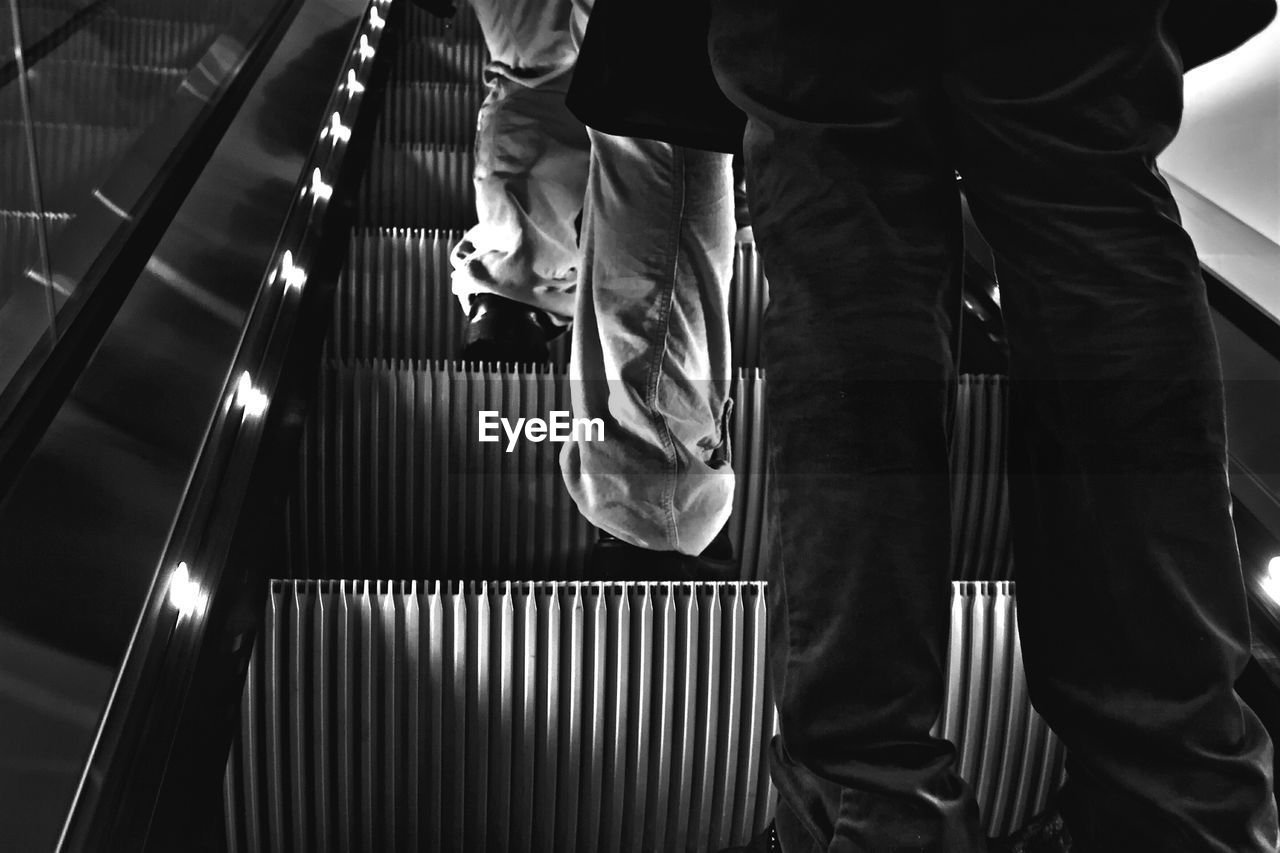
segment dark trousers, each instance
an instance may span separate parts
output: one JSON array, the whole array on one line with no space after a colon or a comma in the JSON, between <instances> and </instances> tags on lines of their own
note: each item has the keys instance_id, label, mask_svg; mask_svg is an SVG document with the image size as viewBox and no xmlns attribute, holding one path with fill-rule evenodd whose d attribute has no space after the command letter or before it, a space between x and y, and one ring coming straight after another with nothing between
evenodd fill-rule
<instances>
[{"instance_id":1,"label":"dark trousers","mask_svg":"<svg viewBox=\"0 0 1280 853\"><path fill-rule=\"evenodd\" d=\"M950 534L946 412L954 375L944 290L958 251L956 171L962 173L973 214L997 253L1011 357L1011 501L1020 628L1032 701L1068 746L1070 780L1061 800L1079 851L1260 853L1277 849L1270 741L1232 688L1248 657L1250 631L1227 486L1220 368L1197 257L1153 159L1173 138L1181 118L1182 60L1164 32L1162 0L1010 2L1006 0L714 0L710 50L719 83L749 118L745 144L753 224L771 286L767 331L769 407L782 550L771 582L773 679L782 722L771 768L782 797L778 827L786 853L984 850L973 797L956 773L952 745L928 736L943 700L949 598Z\"/></svg>"}]
</instances>

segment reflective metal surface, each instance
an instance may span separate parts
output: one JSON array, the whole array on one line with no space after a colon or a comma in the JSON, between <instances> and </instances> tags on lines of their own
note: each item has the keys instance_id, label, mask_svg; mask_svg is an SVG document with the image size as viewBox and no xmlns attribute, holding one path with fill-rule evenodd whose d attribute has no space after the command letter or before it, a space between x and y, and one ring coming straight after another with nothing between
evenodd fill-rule
<instances>
[{"instance_id":1,"label":"reflective metal surface","mask_svg":"<svg viewBox=\"0 0 1280 853\"><path fill-rule=\"evenodd\" d=\"M281 4L240 0L4 0L5 29L19 34L0 62L0 155L7 164L0 171L0 219L17 221L22 230L0 229L0 386L0 419L16 406L43 366L52 346L66 332L151 199L197 135L222 92L234 80L253 40ZM19 179L35 191L14 191Z\"/></svg>"},{"instance_id":2,"label":"reflective metal surface","mask_svg":"<svg viewBox=\"0 0 1280 853\"><path fill-rule=\"evenodd\" d=\"M157 662L187 654L210 614L212 590L197 561L184 573L166 559L167 546L191 534L176 521L183 501L209 504L218 485L196 475L211 429L236 402L233 366L251 329L246 329L336 79L364 3L314 0L299 12L86 368L0 505L0 560L8 582L0 603L0 795L0 838L13 850L53 850L83 774L84 825L71 827L62 849L101 849L93 839L105 810L93 808L122 770L112 759L140 734L136 723L163 709L137 706L140 677L157 673ZM146 654L120 670L130 645ZM123 832L146 837L145 824Z\"/></svg>"}]
</instances>

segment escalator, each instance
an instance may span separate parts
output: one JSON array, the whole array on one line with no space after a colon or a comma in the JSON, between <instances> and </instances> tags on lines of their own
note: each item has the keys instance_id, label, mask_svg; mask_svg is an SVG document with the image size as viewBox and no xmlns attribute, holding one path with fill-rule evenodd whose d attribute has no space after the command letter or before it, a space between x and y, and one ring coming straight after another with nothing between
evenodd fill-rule
<instances>
[{"instance_id":1,"label":"escalator","mask_svg":"<svg viewBox=\"0 0 1280 853\"><path fill-rule=\"evenodd\" d=\"M745 842L769 821L774 795L763 756L777 725L766 676L763 516L765 455L760 327L768 290L753 244L738 242L731 296L736 412L732 435L738 484L730 533L743 570L739 583L633 583L584 577L584 556L595 535L561 485L556 444L524 442L512 450L476 441L476 412L489 408L510 419L570 409L563 348L540 370L454 363L464 319L449 288L449 252L475 218L470 147L486 53L473 17L445 25L409 8L395 50L337 289L313 406L306 423L284 521L287 546L243 693L240 728L223 781L227 840L232 850L710 851ZM1003 476L1002 377L966 374L961 381L954 440L956 521L955 582L947 707L936 729L959 744L962 773L974 784L990 834L1005 834L1042 808L1062 777L1063 749L1028 703L1017 638Z\"/></svg>"},{"instance_id":2,"label":"escalator","mask_svg":"<svg viewBox=\"0 0 1280 853\"><path fill-rule=\"evenodd\" d=\"M38 716L44 696L77 699L65 730L21 722L13 731L53 731L37 760L58 786L34 850L144 851L711 851L747 841L770 820L775 795L764 758L777 725L766 664L765 393L760 329L769 289L750 238L737 243L730 303L735 409L731 440L738 483L729 531L742 571L734 583L654 583L587 577L584 559L595 535L561 485L557 444L521 442L513 449L476 440L479 409L516 419L569 409L565 339L541 369L455 362L465 319L449 289L449 253L475 218L471 145L487 53L468 7L446 25L400 0L290 1L240 108L80 376L11 486L0 479L0 554L25 561L0 608L0 668ZM1006 834L1042 809L1063 778L1064 748L1029 703L1018 638L1004 466L1006 379L993 257L970 230L953 436L953 588L945 706L934 732L953 741L990 835ZM40 59L30 76L36 149L47 153L44 197L0 210L0 286L39 287L40 256L77 218L88 187L149 123L231 12L198 0L45 0L22 6ZM1262 599L1250 699L1270 727L1280 726L1280 641ZM0 86L0 192L30 185L14 87ZM1246 564L1280 550L1270 518L1254 502L1236 512ZM0 733L0 794L38 798L12 784L16 736ZM1263 435L1256 408L1235 427L1244 435ZM1243 334L1250 347L1276 331L1266 323ZM1266 343L1262 355L1280 366L1280 348Z\"/></svg>"}]
</instances>

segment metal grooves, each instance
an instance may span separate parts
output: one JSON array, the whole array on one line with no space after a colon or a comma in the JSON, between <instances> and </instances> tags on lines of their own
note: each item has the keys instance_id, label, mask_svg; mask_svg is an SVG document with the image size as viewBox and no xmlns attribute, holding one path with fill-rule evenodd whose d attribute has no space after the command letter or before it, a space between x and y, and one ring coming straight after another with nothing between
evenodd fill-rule
<instances>
[{"instance_id":1,"label":"metal grooves","mask_svg":"<svg viewBox=\"0 0 1280 853\"><path fill-rule=\"evenodd\" d=\"M953 578L960 580L1004 580L1012 577L1013 560L1009 518L1006 454L1006 429L1007 381L1005 377L992 375L962 375L959 380L951 447L953 478Z\"/></svg>"},{"instance_id":2,"label":"metal grooves","mask_svg":"<svg viewBox=\"0 0 1280 853\"><path fill-rule=\"evenodd\" d=\"M564 372L467 368L455 363L373 360L329 367L323 374L319 396L307 426L300 457L299 478L289 502L290 577L335 578L366 575L371 565L390 578L537 579L582 577L582 558L594 535L561 484L557 444L518 441L508 454L505 442L478 442L478 412L493 409L512 421L571 409ZM990 377L962 377L955 442L954 515L956 519L954 570L956 579L994 580L1007 577L1010 567L1002 451L989 440L1001 434L971 427L985 418L999 418L1002 385ZM744 580L764 579L769 557L765 529L767 451L764 372L756 369L736 371L732 393L736 404L730 439L737 484L729 530Z\"/></svg>"},{"instance_id":3,"label":"metal grooves","mask_svg":"<svg viewBox=\"0 0 1280 853\"><path fill-rule=\"evenodd\" d=\"M330 334L326 342L326 356L346 361L383 358L419 360L454 358L462 347L466 318L451 290L451 253L464 232L421 229L357 230L351 235L347 263L339 279ZM550 343L551 364L560 368L568 364L569 336L564 334Z\"/></svg>"},{"instance_id":4,"label":"metal grooves","mask_svg":"<svg viewBox=\"0 0 1280 853\"><path fill-rule=\"evenodd\" d=\"M346 361L381 358L422 360L453 357L460 349L465 318L450 288L450 254L463 232L420 229L355 230L351 235L347 263L339 279L330 334L327 339L328 355Z\"/></svg>"},{"instance_id":5,"label":"metal grooves","mask_svg":"<svg viewBox=\"0 0 1280 853\"><path fill-rule=\"evenodd\" d=\"M68 39L58 51L59 59L111 63L129 66L163 66L188 70L196 65L218 32L214 24L140 18L100 17Z\"/></svg>"},{"instance_id":6,"label":"metal grooves","mask_svg":"<svg viewBox=\"0 0 1280 853\"><path fill-rule=\"evenodd\" d=\"M390 79L399 82L427 82L477 85L483 78L484 69L488 62L488 51L482 41L460 40L450 36L429 36L402 43L393 62Z\"/></svg>"},{"instance_id":7,"label":"metal grooves","mask_svg":"<svg viewBox=\"0 0 1280 853\"><path fill-rule=\"evenodd\" d=\"M413 6L408 6L405 16L404 35L405 40L424 40L434 38L453 38L459 41L469 41L483 43L483 34L473 9L469 4L461 3L455 16L450 19L442 19Z\"/></svg>"},{"instance_id":8,"label":"metal grooves","mask_svg":"<svg viewBox=\"0 0 1280 853\"><path fill-rule=\"evenodd\" d=\"M394 579L429 578L515 580L582 578L582 560L595 535L563 487L558 461L561 444L520 440L508 454L506 440L485 444L478 440L478 411L493 410L510 419L571 409L564 378L545 371L509 370L494 366L466 369L458 364L379 361L325 369L300 450L299 478L288 504L289 575L293 577L333 578L366 576L372 572Z\"/></svg>"},{"instance_id":9,"label":"metal grooves","mask_svg":"<svg viewBox=\"0 0 1280 853\"><path fill-rule=\"evenodd\" d=\"M466 229L477 222L473 181L474 156L469 147L412 144L408 145L378 145L373 147L368 168L358 194L356 214L357 225L410 228Z\"/></svg>"},{"instance_id":10,"label":"metal grooves","mask_svg":"<svg viewBox=\"0 0 1280 853\"><path fill-rule=\"evenodd\" d=\"M1062 744L1030 705L1018 634L1013 583L1007 582L954 584L947 669L947 700L934 733L958 745L959 773L972 785L989 836L1005 835L1045 808L1049 797L1063 781L1065 754Z\"/></svg>"},{"instance_id":11,"label":"metal grooves","mask_svg":"<svg viewBox=\"0 0 1280 853\"><path fill-rule=\"evenodd\" d=\"M52 210L75 209L104 177L109 166L121 156L135 134L134 129L66 124L32 123L39 155L45 207ZM20 143L21 128L14 122L0 122L0 199L27 198L29 179L25 157L18 154L14 145Z\"/></svg>"},{"instance_id":12,"label":"metal grooves","mask_svg":"<svg viewBox=\"0 0 1280 853\"><path fill-rule=\"evenodd\" d=\"M127 127L139 127L150 123L163 105L177 90L187 72L180 69L157 67L123 67L113 64L46 60L35 67L31 75L32 107L35 120L52 123L72 123ZM8 102L17 100L0 89L0 114L9 115Z\"/></svg>"},{"instance_id":13,"label":"metal grooves","mask_svg":"<svg viewBox=\"0 0 1280 853\"><path fill-rule=\"evenodd\" d=\"M484 89L476 85L453 83L395 83L388 87L385 104L375 130L376 139L381 143L402 144L424 142L448 146L464 147L473 145L478 111L485 96Z\"/></svg>"},{"instance_id":14,"label":"metal grooves","mask_svg":"<svg viewBox=\"0 0 1280 853\"><path fill-rule=\"evenodd\" d=\"M246 680L240 732L228 763L224 804L231 851L658 851L707 851L742 843L768 819L773 792L767 774L766 747L777 726L766 670L766 601L762 584L528 583L453 584L379 581L274 582L263 631ZM1027 702L1011 584L957 584L953 591L946 706L935 733L952 738L990 834L1004 833L1035 813L1062 779L1063 749Z\"/></svg>"},{"instance_id":15,"label":"metal grooves","mask_svg":"<svg viewBox=\"0 0 1280 853\"><path fill-rule=\"evenodd\" d=\"M734 268L729 301L729 315L731 331L733 365L743 367L762 367L764 363L762 324L768 302L768 288L758 252L752 240L738 240L735 247Z\"/></svg>"},{"instance_id":16,"label":"metal grooves","mask_svg":"<svg viewBox=\"0 0 1280 853\"><path fill-rule=\"evenodd\" d=\"M449 254L462 236L462 229L445 231L416 228L359 229L352 235L347 266L340 281L330 342L330 353L340 359L391 358L446 359L455 357L461 345L465 317L451 291ZM760 316L767 301L767 289L754 248L750 243L738 243L730 299L731 334L735 366L753 368L761 364ZM552 346L554 365L566 365L568 354L567 340L558 339ZM397 186L387 178L387 187Z\"/></svg>"},{"instance_id":17,"label":"metal grooves","mask_svg":"<svg viewBox=\"0 0 1280 853\"><path fill-rule=\"evenodd\" d=\"M768 451L765 415L765 374L760 368L735 370L732 392L734 403L731 437L731 460L735 475L734 507L728 525L730 539L739 560L742 580L766 579L769 556L766 538L766 501L768 477Z\"/></svg>"},{"instance_id":18,"label":"metal grooves","mask_svg":"<svg viewBox=\"0 0 1280 853\"><path fill-rule=\"evenodd\" d=\"M225 811L231 851L497 851L562 853L706 851L744 842L767 822L773 798L763 755L777 725L766 682L764 594L760 584L476 584L276 581L246 684L241 730L225 778Z\"/></svg>"},{"instance_id":19,"label":"metal grooves","mask_svg":"<svg viewBox=\"0 0 1280 853\"><path fill-rule=\"evenodd\" d=\"M32 211L0 211L0 314L4 311L5 305L18 288L27 269L36 265L38 261L38 243L37 239L38 215ZM72 219L70 215L63 213L46 213L44 221L47 239L51 244L56 234Z\"/></svg>"}]
</instances>

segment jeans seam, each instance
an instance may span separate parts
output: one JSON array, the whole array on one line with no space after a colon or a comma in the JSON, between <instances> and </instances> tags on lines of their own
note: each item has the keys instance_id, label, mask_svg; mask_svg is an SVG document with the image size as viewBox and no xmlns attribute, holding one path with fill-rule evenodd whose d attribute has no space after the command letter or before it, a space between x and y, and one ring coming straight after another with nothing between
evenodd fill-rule
<instances>
[{"instance_id":1,"label":"jeans seam","mask_svg":"<svg viewBox=\"0 0 1280 853\"><path fill-rule=\"evenodd\" d=\"M661 347L657 358L651 363L646 394L651 419L661 437L667 460L667 477L662 494L663 504L662 509L668 528L668 536L675 550L679 550L680 540L674 505L678 476L678 459L670 429L659 406L659 392L664 369L669 355L670 317L680 260L680 235L683 229L685 194L684 165L681 148L671 145L673 169L679 172L678 188L673 203L670 274L664 282L659 308L659 326L661 330Z\"/></svg>"}]
</instances>

